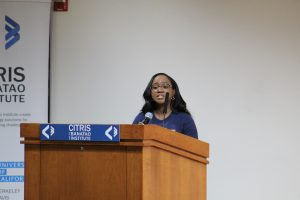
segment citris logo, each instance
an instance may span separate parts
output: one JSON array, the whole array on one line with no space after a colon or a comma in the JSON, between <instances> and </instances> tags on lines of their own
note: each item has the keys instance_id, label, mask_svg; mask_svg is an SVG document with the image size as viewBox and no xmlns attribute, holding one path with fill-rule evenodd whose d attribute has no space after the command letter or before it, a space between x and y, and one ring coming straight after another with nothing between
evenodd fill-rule
<instances>
[{"instance_id":1,"label":"citris logo","mask_svg":"<svg viewBox=\"0 0 300 200\"><path fill-rule=\"evenodd\" d=\"M116 127L110 126L107 130L106 128L105 135L111 140L113 140L113 137L116 137L118 134L118 129Z\"/></svg>"},{"instance_id":2,"label":"citris logo","mask_svg":"<svg viewBox=\"0 0 300 200\"><path fill-rule=\"evenodd\" d=\"M6 16L5 16L5 20L6 24L5 25L5 29L7 32L5 36L5 42L6 40L5 48L6 50L10 48L12 46L18 41L20 40L20 35L19 33L20 29L20 25L12 19L10 17Z\"/></svg>"},{"instance_id":3,"label":"citris logo","mask_svg":"<svg viewBox=\"0 0 300 200\"><path fill-rule=\"evenodd\" d=\"M55 131L54 127L48 125L42 130L42 134L48 139L50 139L50 135L51 137L55 132Z\"/></svg>"}]
</instances>

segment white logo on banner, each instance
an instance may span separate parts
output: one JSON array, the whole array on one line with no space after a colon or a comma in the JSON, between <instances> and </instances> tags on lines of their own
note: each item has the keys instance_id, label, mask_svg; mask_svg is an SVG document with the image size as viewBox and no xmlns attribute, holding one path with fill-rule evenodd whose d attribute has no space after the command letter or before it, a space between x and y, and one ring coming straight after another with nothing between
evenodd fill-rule
<instances>
[{"instance_id":1,"label":"white logo on banner","mask_svg":"<svg viewBox=\"0 0 300 200\"><path fill-rule=\"evenodd\" d=\"M49 137L53 135L55 131L54 127L48 125L42 130L42 133L47 139L51 138ZM49 129L50 127L50 136L47 132Z\"/></svg>"},{"instance_id":2,"label":"white logo on banner","mask_svg":"<svg viewBox=\"0 0 300 200\"><path fill-rule=\"evenodd\" d=\"M116 127L111 126L105 131L105 135L111 140L112 140L114 136L115 138L118 134L118 131ZM113 130L113 132L111 135L111 131Z\"/></svg>"}]
</instances>

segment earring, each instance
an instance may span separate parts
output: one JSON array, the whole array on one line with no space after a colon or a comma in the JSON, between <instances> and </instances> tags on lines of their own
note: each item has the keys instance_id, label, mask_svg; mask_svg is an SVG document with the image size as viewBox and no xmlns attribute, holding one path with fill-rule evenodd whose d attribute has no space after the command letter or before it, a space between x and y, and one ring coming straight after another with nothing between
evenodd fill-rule
<instances>
[{"instance_id":1,"label":"earring","mask_svg":"<svg viewBox=\"0 0 300 200\"><path fill-rule=\"evenodd\" d=\"M171 99L171 100L175 100L175 99L174 95Z\"/></svg>"}]
</instances>

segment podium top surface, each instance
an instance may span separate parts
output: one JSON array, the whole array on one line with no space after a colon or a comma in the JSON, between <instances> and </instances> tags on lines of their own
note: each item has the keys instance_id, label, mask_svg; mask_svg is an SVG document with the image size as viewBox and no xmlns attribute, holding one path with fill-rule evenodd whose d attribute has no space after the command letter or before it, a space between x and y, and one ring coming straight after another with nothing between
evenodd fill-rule
<instances>
[{"instance_id":1,"label":"podium top surface","mask_svg":"<svg viewBox=\"0 0 300 200\"><path fill-rule=\"evenodd\" d=\"M200 157L205 158L209 157L209 144L205 142L180 133L175 132L165 128L155 125L142 125L120 124L120 143L114 145L121 145L129 142L138 143L142 146L153 144L161 144L157 146L168 146L175 147L182 150L189 152ZM27 141L34 141L43 144L40 140L40 123L22 123L20 126L20 137L24 138L25 141L23 143L27 144Z\"/></svg>"}]
</instances>

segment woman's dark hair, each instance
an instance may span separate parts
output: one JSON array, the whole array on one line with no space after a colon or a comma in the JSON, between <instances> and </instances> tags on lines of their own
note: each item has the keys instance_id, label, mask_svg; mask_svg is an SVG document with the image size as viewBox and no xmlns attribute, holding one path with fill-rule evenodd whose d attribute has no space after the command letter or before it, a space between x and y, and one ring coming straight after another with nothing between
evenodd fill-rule
<instances>
[{"instance_id":1,"label":"woman's dark hair","mask_svg":"<svg viewBox=\"0 0 300 200\"><path fill-rule=\"evenodd\" d=\"M190 114L186 107L186 103L183 99L180 93L179 88L175 80L168 75L164 73L158 73L154 75L153 75L144 92L143 95L145 102L141 110L144 114L148 112L153 112L156 108L156 102L152 99L151 92L151 88L153 81L157 76L162 75L166 76L170 81L173 89L175 90L174 98L175 99L171 100L171 107L173 112L184 112L188 114Z\"/></svg>"}]
</instances>

